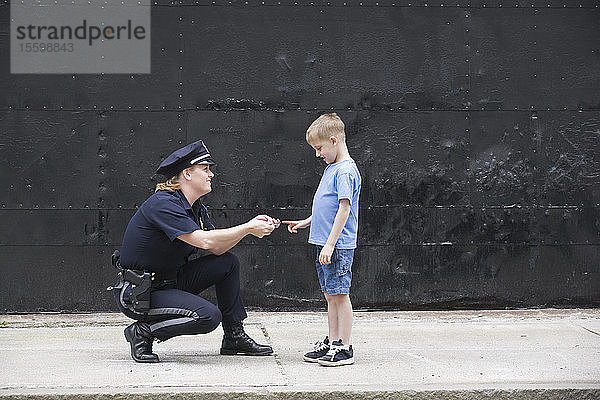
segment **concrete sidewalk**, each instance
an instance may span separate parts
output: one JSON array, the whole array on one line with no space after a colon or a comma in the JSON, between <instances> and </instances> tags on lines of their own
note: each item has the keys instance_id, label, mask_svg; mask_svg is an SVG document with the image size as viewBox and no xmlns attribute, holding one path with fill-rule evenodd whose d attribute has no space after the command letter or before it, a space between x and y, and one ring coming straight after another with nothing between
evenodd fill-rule
<instances>
[{"instance_id":1,"label":"concrete sidewalk","mask_svg":"<svg viewBox=\"0 0 600 400\"><path fill-rule=\"evenodd\" d=\"M66 314L0 315L0 398L100 398L110 395L115 398L175 398L179 399L290 398L507 399L600 399L600 310L529 310L525 311L426 312L356 312L353 334L356 363L351 366L331 368L303 362L302 354L311 348L312 343L326 334L326 313L251 313L246 322L246 331L259 342L269 342L274 348L277 355L266 357L220 356L219 350L222 333L220 328L210 334L176 338L153 346L162 361L158 364L137 364L131 360L122 329L131 321L118 314Z\"/></svg>"}]
</instances>

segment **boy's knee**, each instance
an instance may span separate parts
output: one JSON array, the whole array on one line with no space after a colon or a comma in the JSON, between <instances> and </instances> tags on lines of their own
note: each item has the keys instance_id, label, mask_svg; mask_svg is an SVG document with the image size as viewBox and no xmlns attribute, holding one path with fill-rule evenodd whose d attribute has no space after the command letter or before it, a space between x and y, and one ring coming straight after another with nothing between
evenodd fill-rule
<instances>
[{"instance_id":1,"label":"boy's knee","mask_svg":"<svg viewBox=\"0 0 600 400\"><path fill-rule=\"evenodd\" d=\"M332 303L336 304L343 303L347 302L349 299L349 294L332 294L324 293L326 299L328 303Z\"/></svg>"}]
</instances>

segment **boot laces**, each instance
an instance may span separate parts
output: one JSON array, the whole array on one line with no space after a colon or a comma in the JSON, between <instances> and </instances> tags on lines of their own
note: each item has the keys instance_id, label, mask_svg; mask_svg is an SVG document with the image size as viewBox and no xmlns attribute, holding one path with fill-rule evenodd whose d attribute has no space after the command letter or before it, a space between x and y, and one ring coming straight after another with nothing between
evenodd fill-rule
<instances>
[{"instance_id":1,"label":"boot laces","mask_svg":"<svg viewBox=\"0 0 600 400\"><path fill-rule=\"evenodd\" d=\"M248 341L253 341L253 339L249 337L249 336L245 331L242 326L238 326L233 329L232 334L233 337L241 338Z\"/></svg>"}]
</instances>

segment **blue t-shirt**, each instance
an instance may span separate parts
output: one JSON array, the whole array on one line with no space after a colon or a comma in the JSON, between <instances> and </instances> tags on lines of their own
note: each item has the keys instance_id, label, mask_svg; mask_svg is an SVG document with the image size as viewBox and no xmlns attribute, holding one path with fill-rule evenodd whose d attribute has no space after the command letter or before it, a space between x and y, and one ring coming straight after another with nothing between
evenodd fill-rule
<instances>
[{"instance_id":1,"label":"blue t-shirt","mask_svg":"<svg viewBox=\"0 0 600 400\"><path fill-rule=\"evenodd\" d=\"M339 206L339 200L344 199L350 199L350 213L346 223L335 245L339 249L356 249L356 243L358 227L359 197L361 185L361 177L354 160L350 159L327 165L313 199L312 212L312 217L308 242L315 245L324 246L328 240Z\"/></svg>"},{"instance_id":2,"label":"blue t-shirt","mask_svg":"<svg viewBox=\"0 0 600 400\"><path fill-rule=\"evenodd\" d=\"M157 191L142 204L128 224L122 243L120 260L123 267L158 272L174 272L188 261L189 257L197 248L177 239L179 235L202 229L207 230L214 229L205 207L197 200L192 207L180 190L174 192L164 191Z\"/></svg>"}]
</instances>

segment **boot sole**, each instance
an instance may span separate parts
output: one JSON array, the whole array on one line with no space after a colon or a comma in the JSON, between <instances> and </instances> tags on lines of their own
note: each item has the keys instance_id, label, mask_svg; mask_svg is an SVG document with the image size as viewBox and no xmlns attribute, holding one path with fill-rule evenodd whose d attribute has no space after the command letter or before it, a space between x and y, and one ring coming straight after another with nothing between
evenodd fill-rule
<instances>
[{"instance_id":1,"label":"boot sole","mask_svg":"<svg viewBox=\"0 0 600 400\"><path fill-rule=\"evenodd\" d=\"M139 363L159 363L160 361L158 358L154 359L146 359L148 360L140 359L135 357L133 349L131 346L132 339L127 330L125 330L124 333L126 340L130 345L130 353L133 360Z\"/></svg>"},{"instance_id":2,"label":"boot sole","mask_svg":"<svg viewBox=\"0 0 600 400\"><path fill-rule=\"evenodd\" d=\"M235 355L256 356L263 356L272 355L274 351L257 352L253 353L249 353L232 349L225 349L221 348L220 350L220 354L223 355Z\"/></svg>"}]
</instances>

